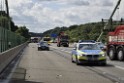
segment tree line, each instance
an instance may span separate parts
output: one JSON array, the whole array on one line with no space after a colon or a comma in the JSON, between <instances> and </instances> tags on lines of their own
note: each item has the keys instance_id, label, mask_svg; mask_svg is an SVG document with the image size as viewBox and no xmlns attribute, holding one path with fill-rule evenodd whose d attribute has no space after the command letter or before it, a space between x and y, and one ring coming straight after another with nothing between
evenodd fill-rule
<instances>
[{"instance_id":1,"label":"tree line","mask_svg":"<svg viewBox=\"0 0 124 83\"><path fill-rule=\"evenodd\" d=\"M112 21L107 27L107 29L103 30L105 29L103 29L106 23L107 22L95 22L83 24L77 25L72 25L68 27L62 26L64 27L56 27L53 29L48 30L43 33L42 35L45 36L49 36L54 33L55 34L59 34L59 32L63 31L69 36L70 40L70 42L77 42L79 40L97 40L97 39L102 31L104 32L104 33L101 38L100 41L105 42L107 41L107 36L108 32L113 31L115 30L116 26L117 26L123 23L122 21Z\"/></svg>"},{"instance_id":2,"label":"tree line","mask_svg":"<svg viewBox=\"0 0 124 83\"><path fill-rule=\"evenodd\" d=\"M92 22L94 23L89 23L77 25L72 25L68 27L62 26L64 27L56 27L53 29L48 30L43 33L42 35L45 36L49 36L54 33L54 34L58 34L59 32L64 31L67 35L68 33L69 39L70 37L70 42L77 42L79 40L97 40L98 37L103 29L103 25L104 26L102 22ZM105 37L106 35L105 33L101 39L101 41L105 42L106 41Z\"/></svg>"}]
</instances>

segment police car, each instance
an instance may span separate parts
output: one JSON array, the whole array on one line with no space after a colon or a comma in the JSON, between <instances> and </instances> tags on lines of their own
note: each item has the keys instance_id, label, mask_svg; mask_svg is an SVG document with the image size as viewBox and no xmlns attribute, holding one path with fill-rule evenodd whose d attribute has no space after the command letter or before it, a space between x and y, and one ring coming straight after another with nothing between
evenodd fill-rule
<instances>
[{"instance_id":1,"label":"police car","mask_svg":"<svg viewBox=\"0 0 124 83\"><path fill-rule=\"evenodd\" d=\"M83 41L85 42L80 42L76 44L74 49L72 50L71 57L72 62L74 62L78 65L84 63L97 63L101 65L106 65L106 56L105 52L100 49L98 45L94 42L89 42Z\"/></svg>"}]
</instances>

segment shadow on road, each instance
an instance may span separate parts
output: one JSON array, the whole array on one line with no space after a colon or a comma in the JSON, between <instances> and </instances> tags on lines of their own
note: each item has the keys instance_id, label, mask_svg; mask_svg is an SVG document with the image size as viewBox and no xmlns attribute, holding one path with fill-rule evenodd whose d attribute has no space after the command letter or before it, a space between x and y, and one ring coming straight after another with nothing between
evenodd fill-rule
<instances>
[{"instance_id":1,"label":"shadow on road","mask_svg":"<svg viewBox=\"0 0 124 83\"><path fill-rule=\"evenodd\" d=\"M81 64L78 66L82 66L86 67L84 66L95 67L114 67L114 65L108 64L104 65L96 64L90 64L86 63L88 64Z\"/></svg>"},{"instance_id":2,"label":"shadow on road","mask_svg":"<svg viewBox=\"0 0 124 83\"><path fill-rule=\"evenodd\" d=\"M14 79L9 82L10 83L44 83L42 82L36 82L23 80L18 79Z\"/></svg>"},{"instance_id":3,"label":"shadow on road","mask_svg":"<svg viewBox=\"0 0 124 83\"><path fill-rule=\"evenodd\" d=\"M6 75L3 79L0 79L0 83L44 83L42 82L26 81L28 80L24 79L26 78L26 69L22 68L15 68L17 69L13 72L9 72L12 76L11 75L11 79L7 79ZM7 80L8 80L8 81L7 82Z\"/></svg>"}]
</instances>

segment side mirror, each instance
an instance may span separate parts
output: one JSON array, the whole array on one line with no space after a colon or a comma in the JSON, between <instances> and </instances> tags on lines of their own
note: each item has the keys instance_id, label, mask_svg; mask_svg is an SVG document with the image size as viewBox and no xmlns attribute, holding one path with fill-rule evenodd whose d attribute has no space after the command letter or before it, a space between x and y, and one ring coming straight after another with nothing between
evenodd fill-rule
<instances>
[{"instance_id":1,"label":"side mirror","mask_svg":"<svg viewBox=\"0 0 124 83\"><path fill-rule=\"evenodd\" d=\"M102 51L106 51L106 48L101 48Z\"/></svg>"},{"instance_id":2,"label":"side mirror","mask_svg":"<svg viewBox=\"0 0 124 83\"><path fill-rule=\"evenodd\" d=\"M104 47L100 47L101 50L105 48Z\"/></svg>"}]
</instances>

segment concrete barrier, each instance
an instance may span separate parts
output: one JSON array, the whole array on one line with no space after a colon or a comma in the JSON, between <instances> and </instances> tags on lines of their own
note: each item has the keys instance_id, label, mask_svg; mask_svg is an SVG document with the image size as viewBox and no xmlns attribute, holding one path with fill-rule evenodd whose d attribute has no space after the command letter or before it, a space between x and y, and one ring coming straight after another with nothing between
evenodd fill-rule
<instances>
[{"instance_id":1,"label":"concrete barrier","mask_svg":"<svg viewBox=\"0 0 124 83\"><path fill-rule=\"evenodd\" d=\"M6 68L7 66L19 53L26 47L27 43L23 43L25 44L22 44L13 48L6 51L2 53L0 53L0 73L4 70L5 66Z\"/></svg>"}]
</instances>

